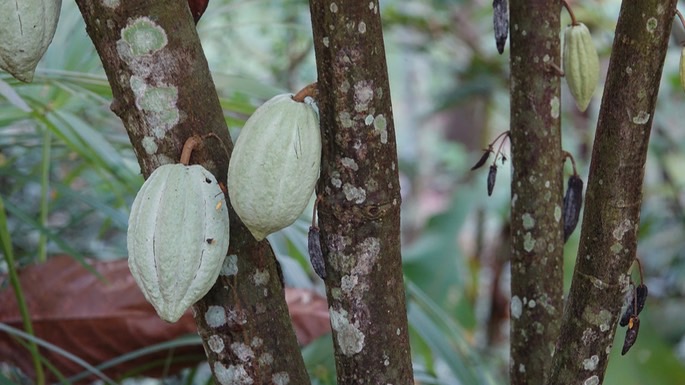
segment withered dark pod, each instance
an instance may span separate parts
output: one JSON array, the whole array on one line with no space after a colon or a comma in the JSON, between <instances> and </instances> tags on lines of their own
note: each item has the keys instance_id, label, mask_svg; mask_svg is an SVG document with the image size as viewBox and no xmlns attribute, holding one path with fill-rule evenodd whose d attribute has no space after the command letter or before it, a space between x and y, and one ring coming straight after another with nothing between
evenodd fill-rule
<instances>
[{"instance_id":1,"label":"withered dark pod","mask_svg":"<svg viewBox=\"0 0 685 385\"><path fill-rule=\"evenodd\" d=\"M493 191L496 180L497 166L493 164L493 165L490 166L488 175L487 180L487 186L488 196L492 196L491 195Z\"/></svg>"},{"instance_id":2,"label":"withered dark pod","mask_svg":"<svg viewBox=\"0 0 685 385\"><path fill-rule=\"evenodd\" d=\"M630 323L631 316L638 316L643 309L645 305L648 294L648 287L643 283L638 286L635 289L632 296L631 296L627 307L619 323L623 328ZM637 309L634 307L637 306Z\"/></svg>"},{"instance_id":3,"label":"withered dark pod","mask_svg":"<svg viewBox=\"0 0 685 385\"><path fill-rule=\"evenodd\" d=\"M628 323L628 328L624 340L624 344L622 350L622 355L625 355L635 343L638 336L640 321L637 316L631 316L631 317Z\"/></svg>"},{"instance_id":4,"label":"withered dark pod","mask_svg":"<svg viewBox=\"0 0 685 385\"><path fill-rule=\"evenodd\" d=\"M566 242L575 229L578 222L583 200L583 180L576 174L569 176L566 193L563 202L563 220L564 242Z\"/></svg>"},{"instance_id":5,"label":"withered dark pod","mask_svg":"<svg viewBox=\"0 0 685 385\"><path fill-rule=\"evenodd\" d=\"M314 270L318 276L322 279L326 279L326 270L320 242L320 237L319 228L315 226L310 226L308 234L308 250L311 264Z\"/></svg>"}]
</instances>

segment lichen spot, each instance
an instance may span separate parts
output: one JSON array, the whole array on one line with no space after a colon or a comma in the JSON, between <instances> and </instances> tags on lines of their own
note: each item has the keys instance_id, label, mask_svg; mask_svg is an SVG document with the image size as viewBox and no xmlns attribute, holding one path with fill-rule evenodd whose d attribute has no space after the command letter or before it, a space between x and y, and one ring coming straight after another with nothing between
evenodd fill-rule
<instances>
[{"instance_id":1,"label":"lichen spot","mask_svg":"<svg viewBox=\"0 0 685 385\"><path fill-rule=\"evenodd\" d=\"M324 37L323 40L323 45L328 48L329 46L329 37Z\"/></svg>"},{"instance_id":2,"label":"lichen spot","mask_svg":"<svg viewBox=\"0 0 685 385\"><path fill-rule=\"evenodd\" d=\"M560 206L559 205L555 205L554 214L555 221L558 222L560 221L562 214L562 210Z\"/></svg>"},{"instance_id":3,"label":"lichen spot","mask_svg":"<svg viewBox=\"0 0 685 385\"><path fill-rule=\"evenodd\" d=\"M252 385L254 381L248 374L244 367L240 365L231 365L226 367L220 362L215 362L214 367L214 376L221 385Z\"/></svg>"},{"instance_id":4,"label":"lichen spot","mask_svg":"<svg viewBox=\"0 0 685 385\"><path fill-rule=\"evenodd\" d=\"M146 17L140 17L131 21L126 27L122 29L121 34L123 41L127 43L130 48L133 55L135 56L150 55L164 48L168 44L167 36L163 28L162 28L150 19Z\"/></svg>"},{"instance_id":5,"label":"lichen spot","mask_svg":"<svg viewBox=\"0 0 685 385\"><path fill-rule=\"evenodd\" d=\"M253 282L258 286L262 286L267 284L269 280L270 276L269 272L266 270L257 270L253 275Z\"/></svg>"},{"instance_id":6,"label":"lichen spot","mask_svg":"<svg viewBox=\"0 0 685 385\"><path fill-rule=\"evenodd\" d=\"M272 355L270 353L266 352L261 355L258 359L259 365L262 366L270 366L272 365L274 360Z\"/></svg>"},{"instance_id":7,"label":"lichen spot","mask_svg":"<svg viewBox=\"0 0 685 385\"><path fill-rule=\"evenodd\" d=\"M158 149L158 145L152 137L147 136L142 139L141 144L148 155L152 155L156 153Z\"/></svg>"},{"instance_id":8,"label":"lichen spot","mask_svg":"<svg viewBox=\"0 0 685 385\"><path fill-rule=\"evenodd\" d=\"M165 87L148 87L136 99L136 103L138 107L144 110L159 113L163 112L166 110L173 109L178 98L178 89L173 86L167 86Z\"/></svg>"},{"instance_id":9,"label":"lichen spot","mask_svg":"<svg viewBox=\"0 0 685 385\"><path fill-rule=\"evenodd\" d=\"M275 385L288 385L290 382L289 374L286 372L279 372L272 375L272 383Z\"/></svg>"},{"instance_id":10,"label":"lichen spot","mask_svg":"<svg viewBox=\"0 0 685 385\"><path fill-rule=\"evenodd\" d=\"M374 129L380 136L381 143L386 144L388 140L387 121L383 114L378 114L374 119L373 123Z\"/></svg>"},{"instance_id":11,"label":"lichen spot","mask_svg":"<svg viewBox=\"0 0 685 385\"><path fill-rule=\"evenodd\" d=\"M647 21L646 28L649 33L654 33L655 29L656 30L658 23L657 19L654 17L650 17Z\"/></svg>"},{"instance_id":12,"label":"lichen spot","mask_svg":"<svg viewBox=\"0 0 685 385\"><path fill-rule=\"evenodd\" d=\"M359 33L364 34L366 31L366 25L364 21L361 21L358 25L358 31Z\"/></svg>"},{"instance_id":13,"label":"lichen spot","mask_svg":"<svg viewBox=\"0 0 685 385\"><path fill-rule=\"evenodd\" d=\"M102 4L106 7L111 8L113 9L118 7L120 4L120 0L102 0Z\"/></svg>"},{"instance_id":14,"label":"lichen spot","mask_svg":"<svg viewBox=\"0 0 685 385\"><path fill-rule=\"evenodd\" d=\"M523 364L519 364L518 371L521 373L525 373L526 371L525 365Z\"/></svg>"},{"instance_id":15,"label":"lichen spot","mask_svg":"<svg viewBox=\"0 0 685 385\"><path fill-rule=\"evenodd\" d=\"M522 215L522 222L524 229L528 230L532 229L535 225L535 221L533 217L528 213L526 213Z\"/></svg>"},{"instance_id":16,"label":"lichen spot","mask_svg":"<svg viewBox=\"0 0 685 385\"><path fill-rule=\"evenodd\" d=\"M632 222L628 219L626 219L618 225L614 230L612 233L613 237L617 240L622 240L623 236L629 231L633 228Z\"/></svg>"},{"instance_id":17,"label":"lichen spot","mask_svg":"<svg viewBox=\"0 0 685 385\"><path fill-rule=\"evenodd\" d=\"M594 375L590 377L583 382L583 385L597 385L601 382L600 381L597 375Z\"/></svg>"},{"instance_id":18,"label":"lichen spot","mask_svg":"<svg viewBox=\"0 0 685 385\"><path fill-rule=\"evenodd\" d=\"M523 308L523 305L521 300L518 296L514 296L511 301L510 308L511 312L511 316L517 319L521 316Z\"/></svg>"},{"instance_id":19,"label":"lichen spot","mask_svg":"<svg viewBox=\"0 0 685 385\"><path fill-rule=\"evenodd\" d=\"M347 317L348 313L344 309L339 312L335 310L331 307L329 310L332 329L336 332L336 341L338 344L340 351L347 356L351 356L358 353L363 349L365 336Z\"/></svg>"},{"instance_id":20,"label":"lichen spot","mask_svg":"<svg viewBox=\"0 0 685 385\"><path fill-rule=\"evenodd\" d=\"M345 157L341 159L341 164L345 167L350 169L354 171L356 171L358 170L358 166L354 159L347 157Z\"/></svg>"},{"instance_id":21,"label":"lichen spot","mask_svg":"<svg viewBox=\"0 0 685 385\"><path fill-rule=\"evenodd\" d=\"M237 259L237 255L231 254L226 257L220 271L220 275L229 276L236 275L238 272Z\"/></svg>"},{"instance_id":22,"label":"lichen spot","mask_svg":"<svg viewBox=\"0 0 685 385\"><path fill-rule=\"evenodd\" d=\"M337 13L338 9L338 8L337 4L333 3L331 3L330 6L330 11L333 13Z\"/></svg>"},{"instance_id":23,"label":"lichen spot","mask_svg":"<svg viewBox=\"0 0 685 385\"><path fill-rule=\"evenodd\" d=\"M217 328L222 326L226 324L226 314L224 310L221 306L209 306L205 314L205 320L208 326L212 328Z\"/></svg>"},{"instance_id":24,"label":"lichen spot","mask_svg":"<svg viewBox=\"0 0 685 385\"><path fill-rule=\"evenodd\" d=\"M207 342L209 347L212 352L217 353L217 354L222 352L224 348L224 343L222 339L219 335L211 335L208 340Z\"/></svg>"},{"instance_id":25,"label":"lichen spot","mask_svg":"<svg viewBox=\"0 0 685 385\"><path fill-rule=\"evenodd\" d=\"M364 202L366 198L366 193L364 189L360 188L354 186L349 183L345 183L343 186L343 191L347 200L355 203L360 204Z\"/></svg>"},{"instance_id":26,"label":"lichen spot","mask_svg":"<svg viewBox=\"0 0 685 385\"><path fill-rule=\"evenodd\" d=\"M245 362L254 358L254 353L251 348L247 345L241 342L235 342L231 344L231 350L240 361Z\"/></svg>"},{"instance_id":27,"label":"lichen spot","mask_svg":"<svg viewBox=\"0 0 685 385\"><path fill-rule=\"evenodd\" d=\"M339 113L338 117L341 124L343 128L348 128L352 127L353 123L353 122L349 113L349 112L344 111Z\"/></svg>"},{"instance_id":28,"label":"lichen spot","mask_svg":"<svg viewBox=\"0 0 685 385\"><path fill-rule=\"evenodd\" d=\"M640 111L637 115L632 118L632 122L635 124L641 125L646 124L649 120L651 115L648 113L644 111Z\"/></svg>"},{"instance_id":29,"label":"lichen spot","mask_svg":"<svg viewBox=\"0 0 685 385\"><path fill-rule=\"evenodd\" d=\"M354 86L354 90L355 110L358 112L364 111L368 109L368 105L374 97L373 82L363 80L358 82Z\"/></svg>"},{"instance_id":30,"label":"lichen spot","mask_svg":"<svg viewBox=\"0 0 685 385\"><path fill-rule=\"evenodd\" d=\"M559 118L560 110L560 102L558 97L554 96L550 101L551 112L551 116L554 120Z\"/></svg>"},{"instance_id":31,"label":"lichen spot","mask_svg":"<svg viewBox=\"0 0 685 385\"><path fill-rule=\"evenodd\" d=\"M372 114L370 114L366 116L365 121L364 121L367 126L371 125L374 121L374 118Z\"/></svg>"},{"instance_id":32,"label":"lichen spot","mask_svg":"<svg viewBox=\"0 0 685 385\"><path fill-rule=\"evenodd\" d=\"M536 241L532 236L530 232L526 232L524 236L524 240L523 244L524 250L528 252L532 252L535 246L536 242Z\"/></svg>"},{"instance_id":33,"label":"lichen spot","mask_svg":"<svg viewBox=\"0 0 685 385\"><path fill-rule=\"evenodd\" d=\"M531 309L536 307L536 301L532 299L528 302L528 307L531 308Z\"/></svg>"},{"instance_id":34,"label":"lichen spot","mask_svg":"<svg viewBox=\"0 0 685 385\"><path fill-rule=\"evenodd\" d=\"M614 243L610 248L611 251L615 254L619 254L623 249L622 244L618 242L616 243Z\"/></svg>"},{"instance_id":35,"label":"lichen spot","mask_svg":"<svg viewBox=\"0 0 685 385\"><path fill-rule=\"evenodd\" d=\"M583 366L585 370L589 370L592 371L596 369L599 362L599 357L596 355L592 355L591 357L583 360Z\"/></svg>"}]
</instances>

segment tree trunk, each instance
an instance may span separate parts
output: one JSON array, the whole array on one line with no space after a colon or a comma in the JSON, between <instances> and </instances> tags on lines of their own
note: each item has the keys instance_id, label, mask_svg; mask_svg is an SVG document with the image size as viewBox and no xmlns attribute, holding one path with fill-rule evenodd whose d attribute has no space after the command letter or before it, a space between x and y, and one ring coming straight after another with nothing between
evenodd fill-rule
<instances>
[{"instance_id":1,"label":"tree trunk","mask_svg":"<svg viewBox=\"0 0 685 385\"><path fill-rule=\"evenodd\" d=\"M124 122L143 173L147 177L159 165L178 162L183 142L193 134L205 137L203 144L193 155L190 163L201 164L215 175L219 182L226 184L228 159L232 146L219 102L186 0L164 1L122 1L76 0L86 22L87 30L101 58L113 92L112 109ZM231 209L231 239L229 251L222 273L211 291L192 308L212 371L218 384L305 383L309 381L289 317L277 263L268 242L256 242Z\"/></svg>"},{"instance_id":2,"label":"tree trunk","mask_svg":"<svg viewBox=\"0 0 685 385\"><path fill-rule=\"evenodd\" d=\"M400 190L394 126L378 1L356 2L333 2L321 0L311 0L310 4L318 71L319 103L323 139L322 170L317 190L323 197L319 210L322 245L327 267L326 287L334 339L338 384L412 384L413 380L400 253Z\"/></svg>"},{"instance_id":3,"label":"tree trunk","mask_svg":"<svg viewBox=\"0 0 685 385\"><path fill-rule=\"evenodd\" d=\"M559 2L544 0L510 2L511 70L511 147L512 151L511 218L512 253L511 266L511 295L510 372L511 384L542 384L553 352L553 344L558 334L563 301L563 242L561 217L563 192L560 123L560 77L549 64L560 64L559 18L561 7Z\"/></svg>"},{"instance_id":4,"label":"tree trunk","mask_svg":"<svg viewBox=\"0 0 685 385\"><path fill-rule=\"evenodd\" d=\"M572 284L554 357L551 372L547 384L600 384L603 380L616 329L617 320L629 279L628 272L636 256L637 236L641 204L645 161L658 91L676 4L675 0L643 0L639 1L623 1L617 25L593 149L580 242Z\"/></svg>"}]
</instances>

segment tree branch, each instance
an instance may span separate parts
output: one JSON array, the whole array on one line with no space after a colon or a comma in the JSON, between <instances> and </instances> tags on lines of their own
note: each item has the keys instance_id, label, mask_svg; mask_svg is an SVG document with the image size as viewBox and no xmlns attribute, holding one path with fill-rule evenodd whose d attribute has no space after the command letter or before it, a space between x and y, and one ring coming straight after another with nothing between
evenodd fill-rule
<instances>
[{"instance_id":1,"label":"tree branch","mask_svg":"<svg viewBox=\"0 0 685 385\"><path fill-rule=\"evenodd\" d=\"M232 145L219 102L186 0L164 1L114 1L76 0L86 22L87 30L101 58L113 92L112 109L124 122L144 175L148 176L159 165L178 162L183 142L192 135L208 138L193 153L189 162L202 165L213 173L219 182L226 184L228 160ZM242 224L233 210L229 209L231 220L231 241L228 256L218 280L210 292L192 308L216 382L220 384L265 383L288 383L303 384L309 381L289 318L277 262L267 241L257 243Z\"/></svg>"},{"instance_id":2,"label":"tree branch","mask_svg":"<svg viewBox=\"0 0 685 385\"><path fill-rule=\"evenodd\" d=\"M393 118L378 1L360 2L336 2L311 0L310 4L318 72L319 102L323 140L322 169L317 191L324 195L318 210L324 256L327 263L326 286L334 338L338 384L357 384L361 379L370 384L409 384L413 382L400 252L400 190Z\"/></svg>"},{"instance_id":3,"label":"tree branch","mask_svg":"<svg viewBox=\"0 0 685 385\"><path fill-rule=\"evenodd\" d=\"M594 144L580 242L572 284L554 357L551 372L546 384L600 384L603 380L616 328L616 323L628 283L627 273L635 258L639 223L645 160L662 70L675 9L676 0L644 0L640 1L623 1L617 25Z\"/></svg>"},{"instance_id":4,"label":"tree branch","mask_svg":"<svg viewBox=\"0 0 685 385\"><path fill-rule=\"evenodd\" d=\"M559 20L561 3L547 0L510 2L511 32L511 111L512 183L511 224L512 246L511 275L511 341L510 374L511 384L542 384L553 350L552 342L558 335L560 317L563 306L563 242L561 218L563 189L560 123L560 81L558 75L549 69L549 63L560 63Z\"/></svg>"}]
</instances>

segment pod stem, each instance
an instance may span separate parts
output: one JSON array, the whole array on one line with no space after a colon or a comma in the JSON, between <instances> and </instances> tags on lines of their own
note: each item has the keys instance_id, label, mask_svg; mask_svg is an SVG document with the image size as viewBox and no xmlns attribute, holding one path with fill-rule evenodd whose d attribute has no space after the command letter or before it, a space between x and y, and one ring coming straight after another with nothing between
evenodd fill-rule
<instances>
[{"instance_id":1,"label":"pod stem","mask_svg":"<svg viewBox=\"0 0 685 385\"><path fill-rule=\"evenodd\" d=\"M578 175L574 158L570 153L566 151L562 151L563 157L563 159L564 163L566 159L570 159L571 161L572 166L573 170L573 175Z\"/></svg>"},{"instance_id":2,"label":"pod stem","mask_svg":"<svg viewBox=\"0 0 685 385\"><path fill-rule=\"evenodd\" d=\"M318 195L314 203L313 208L312 222L311 227L314 228L318 228L316 221L317 215L318 206L321 201L322 201L323 197L323 195Z\"/></svg>"},{"instance_id":3,"label":"pod stem","mask_svg":"<svg viewBox=\"0 0 685 385\"><path fill-rule=\"evenodd\" d=\"M568 12L571 19L571 23L574 27L575 26L579 24L576 19L575 15L572 9L566 0L560 0L562 1L562 5L565 7Z\"/></svg>"},{"instance_id":4,"label":"pod stem","mask_svg":"<svg viewBox=\"0 0 685 385\"><path fill-rule=\"evenodd\" d=\"M199 136L195 135L189 137L184 144L181 155L180 163L187 166L189 164L192 151L200 145L202 140Z\"/></svg>"},{"instance_id":5,"label":"pod stem","mask_svg":"<svg viewBox=\"0 0 685 385\"><path fill-rule=\"evenodd\" d=\"M637 263L639 269L640 283L642 284L644 283L644 279L643 270L640 260L636 256L635 260Z\"/></svg>"},{"instance_id":6,"label":"pod stem","mask_svg":"<svg viewBox=\"0 0 685 385\"><path fill-rule=\"evenodd\" d=\"M314 98L318 95L318 87L316 82L314 82L306 86L295 94L292 98L294 101L302 103L305 99L308 96Z\"/></svg>"},{"instance_id":7,"label":"pod stem","mask_svg":"<svg viewBox=\"0 0 685 385\"><path fill-rule=\"evenodd\" d=\"M683 27L685 28L685 18L681 12L677 9L676 8L675 13L678 17Z\"/></svg>"}]
</instances>

